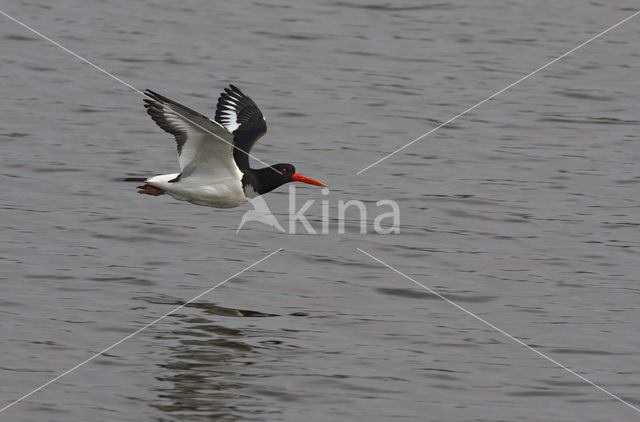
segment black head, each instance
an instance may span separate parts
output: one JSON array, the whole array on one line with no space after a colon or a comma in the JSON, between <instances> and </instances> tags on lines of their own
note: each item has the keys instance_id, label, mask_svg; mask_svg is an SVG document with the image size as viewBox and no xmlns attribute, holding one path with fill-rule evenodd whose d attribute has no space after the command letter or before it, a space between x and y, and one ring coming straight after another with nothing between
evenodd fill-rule
<instances>
[{"instance_id":1,"label":"black head","mask_svg":"<svg viewBox=\"0 0 640 422\"><path fill-rule=\"evenodd\" d=\"M251 172L245 172L243 179L243 186L251 185L254 191L261 195L271 191L282 185L290 182L297 181L309 184L325 187L324 183L311 179L296 173L295 167L291 164L283 163L256 170L251 170Z\"/></svg>"},{"instance_id":2,"label":"black head","mask_svg":"<svg viewBox=\"0 0 640 422\"><path fill-rule=\"evenodd\" d=\"M281 179L283 184L293 181L293 175L296 174L296 169L292 164L286 163L279 164L275 164L270 167L273 171L275 177L279 177L280 181Z\"/></svg>"}]
</instances>

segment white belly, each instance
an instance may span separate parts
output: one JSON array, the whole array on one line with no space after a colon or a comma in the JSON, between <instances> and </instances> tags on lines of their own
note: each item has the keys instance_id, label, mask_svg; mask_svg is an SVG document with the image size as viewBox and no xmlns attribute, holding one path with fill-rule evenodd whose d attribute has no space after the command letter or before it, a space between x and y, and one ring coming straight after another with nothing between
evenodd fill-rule
<instances>
[{"instance_id":1,"label":"white belly","mask_svg":"<svg viewBox=\"0 0 640 422\"><path fill-rule=\"evenodd\" d=\"M147 180L147 183L163 190L176 199L187 201L194 204L205 206L220 208L229 208L236 207L244 203L248 200L244 192L240 179L233 177L222 178L214 181L203 177L199 177L195 175L189 177L183 178L176 182L169 182L177 177L179 174L169 174L163 175L155 176Z\"/></svg>"}]
</instances>

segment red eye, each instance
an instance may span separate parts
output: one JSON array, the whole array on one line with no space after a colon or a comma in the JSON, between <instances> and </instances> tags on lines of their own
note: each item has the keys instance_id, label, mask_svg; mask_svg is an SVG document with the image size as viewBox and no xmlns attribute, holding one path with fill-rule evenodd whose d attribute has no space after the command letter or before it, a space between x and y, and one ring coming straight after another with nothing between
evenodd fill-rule
<instances>
[{"instance_id":1,"label":"red eye","mask_svg":"<svg viewBox=\"0 0 640 422\"><path fill-rule=\"evenodd\" d=\"M284 174L288 171L287 170L286 168L282 168L281 171L282 174Z\"/></svg>"}]
</instances>

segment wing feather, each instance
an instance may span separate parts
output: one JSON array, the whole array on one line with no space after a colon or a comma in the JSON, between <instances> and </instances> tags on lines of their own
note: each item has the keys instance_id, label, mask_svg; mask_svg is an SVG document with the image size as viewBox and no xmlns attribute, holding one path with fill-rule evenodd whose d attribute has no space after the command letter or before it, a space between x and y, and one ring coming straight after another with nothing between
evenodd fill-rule
<instances>
[{"instance_id":1,"label":"wing feather","mask_svg":"<svg viewBox=\"0 0 640 422\"><path fill-rule=\"evenodd\" d=\"M244 169L249 168L249 154L252 148L255 144L267 131L267 126L263 115L259 108L254 101L234 85L229 85L219 97L216 109L215 120L233 134L236 148L233 152L234 158L239 168Z\"/></svg>"},{"instance_id":2,"label":"wing feather","mask_svg":"<svg viewBox=\"0 0 640 422\"><path fill-rule=\"evenodd\" d=\"M183 177L196 171L212 174L229 175L238 173L238 169L233 159L233 135L222 125L191 109L150 90L144 93L151 98L144 100L147 112L150 116L161 128L175 137L181 170Z\"/></svg>"}]
</instances>

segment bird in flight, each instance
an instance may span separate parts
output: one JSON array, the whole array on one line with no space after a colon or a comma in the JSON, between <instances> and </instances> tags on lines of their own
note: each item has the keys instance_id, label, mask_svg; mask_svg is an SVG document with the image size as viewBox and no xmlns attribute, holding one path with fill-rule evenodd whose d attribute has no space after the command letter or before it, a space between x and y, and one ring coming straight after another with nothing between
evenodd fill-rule
<instances>
[{"instance_id":1,"label":"bird in flight","mask_svg":"<svg viewBox=\"0 0 640 422\"><path fill-rule=\"evenodd\" d=\"M299 175L292 164L277 164L259 169L250 168L249 155L253 146L268 130L262 113L254 101L234 85L229 85L219 97L214 120L150 90L144 92L149 98L144 100L147 112L162 129L174 136L177 146L180 173L164 174L141 180L146 184L138 187L138 193L156 196L166 193L176 199L199 205L220 208L232 208L247 202L250 198L267 193L286 183L297 181L324 187L324 183Z\"/></svg>"}]
</instances>

